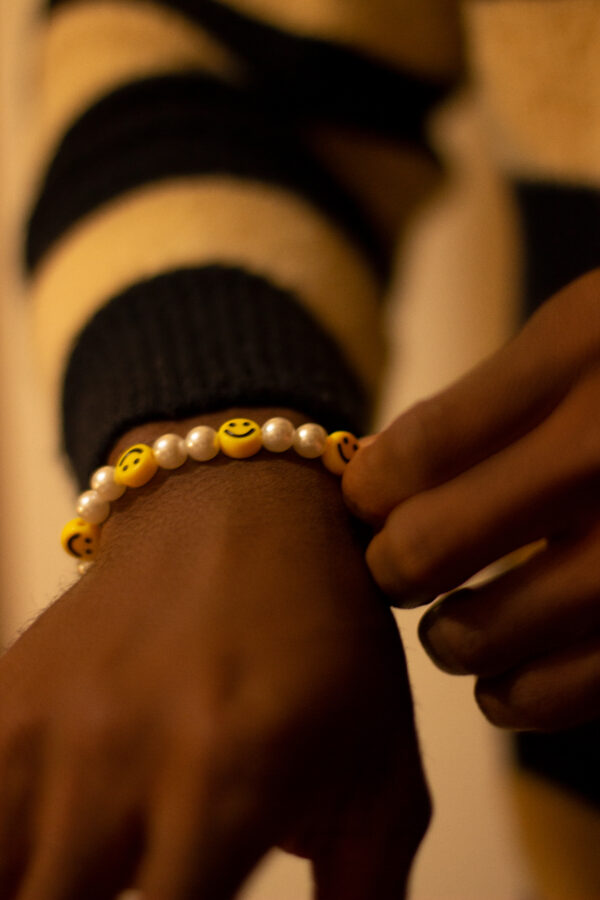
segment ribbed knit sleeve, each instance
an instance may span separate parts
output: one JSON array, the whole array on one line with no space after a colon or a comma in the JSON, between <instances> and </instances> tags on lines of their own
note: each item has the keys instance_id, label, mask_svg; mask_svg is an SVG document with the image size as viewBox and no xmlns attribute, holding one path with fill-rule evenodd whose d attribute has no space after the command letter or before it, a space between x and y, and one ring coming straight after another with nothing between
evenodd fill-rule
<instances>
[{"instance_id":1,"label":"ribbed knit sleeve","mask_svg":"<svg viewBox=\"0 0 600 900\"><path fill-rule=\"evenodd\" d=\"M384 355L378 314L398 228L434 178L438 166L426 142L427 115L454 83L461 63L456 11L449 2L427 0L417 15L409 0L287 0L229 0L54 0L45 13L42 124L39 140L39 184L28 221L25 250L39 353L53 396L62 404L65 448L82 485L120 432L149 419L170 418L241 404L292 406L332 427L364 428Z\"/></svg>"}]
</instances>

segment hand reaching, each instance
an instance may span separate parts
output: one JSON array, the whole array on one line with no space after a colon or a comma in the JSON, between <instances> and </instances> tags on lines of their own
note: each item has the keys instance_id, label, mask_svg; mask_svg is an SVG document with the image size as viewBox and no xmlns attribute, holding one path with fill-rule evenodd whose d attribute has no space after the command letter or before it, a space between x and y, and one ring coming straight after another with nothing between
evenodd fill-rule
<instances>
[{"instance_id":1,"label":"hand reaching","mask_svg":"<svg viewBox=\"0 0 600 900\"><path fill-rule=\"evenodd\" d=\"M512 342L449 389L409 410L353 458L344 476L344 494L351 509L378 529L367 551L367 561L377 584L401 606L415 606L454 590L488 564L533 541L545 539L545 548L528 561L481 587L460 590L442 599L425 615L420 628L422 640L435 662L446 671L477 675L476 699L492 723L515 728L557 729L600 716L600 332L600 269L578 280L546 303Z\"/></svg>"}]
</instances>

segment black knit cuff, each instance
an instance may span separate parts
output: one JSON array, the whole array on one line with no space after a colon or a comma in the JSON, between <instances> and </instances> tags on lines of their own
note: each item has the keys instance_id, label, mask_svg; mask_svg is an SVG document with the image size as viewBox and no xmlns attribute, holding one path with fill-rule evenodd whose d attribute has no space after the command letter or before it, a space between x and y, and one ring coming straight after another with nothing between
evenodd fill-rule
<instances>
[{"instance_id":1,"label":"black knit cuff","mask_svg":"<svg viewBox=\"0 0 600 900\"><path fill-rule=\"evenodd\" d=\"M235 268L216 265L168 272L127 289L98 312L80 334L69 361L64 383L63 404L64 445L81 487L86 484L91 472L105 461L107 453L118 436L131 427L155 419L179 418L238 405L278 405L299 409L328 429L345 428L361 433L367 414L364 391L335 343L309 315L290 292L275 287L266 280Z\"/></svg>"}]
</instances>

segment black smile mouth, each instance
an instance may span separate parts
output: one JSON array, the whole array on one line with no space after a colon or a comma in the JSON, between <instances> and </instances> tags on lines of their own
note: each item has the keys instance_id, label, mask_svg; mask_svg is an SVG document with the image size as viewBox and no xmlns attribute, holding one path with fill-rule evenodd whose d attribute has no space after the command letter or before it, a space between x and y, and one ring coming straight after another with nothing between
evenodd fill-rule
<instances>
[{"instance_id":1,"label":"black smile mouth","mask_svg":"<svg viewBox=\"0 0 600 900\"><path fill-rule=\"evenodd\" d=\"M340 456L343 461L343 462L347 464L350 460L346 458L343 452L341 445L338 442L337 447L337 449Z\"/></svg>"},{"instance_id":2,"label":"black smile mouth","mask_svg":"<svg viewBox=\"0 0 600 900\"><path fill-rule=\"evenodd\" d=\"M83 555L77 551L74 546L74 542L82 535L79 532L75 534L68 540L67 545L69 549L74 556L80 557Z\"/></svg>"},{"instance_id":3,"label":"black smile mouth","mask_svg":"<svg viewBox=\"0 0 600 900\"><path fill-rule=\"evenodd\" d=\"M234 438L243 438L248 436L255 432L256 430L255 428L251 428L250 430L242 434L239 434L233 433L227 429L225 429L225 433L230 436Z\"/></svg>"}]
</instances>

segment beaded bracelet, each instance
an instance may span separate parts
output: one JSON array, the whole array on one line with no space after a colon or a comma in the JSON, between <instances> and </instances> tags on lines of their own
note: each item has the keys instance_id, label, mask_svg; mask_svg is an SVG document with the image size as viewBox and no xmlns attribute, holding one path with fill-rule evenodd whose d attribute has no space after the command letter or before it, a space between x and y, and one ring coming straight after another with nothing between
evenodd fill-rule
<instances>
[{"instance_id":1,"label":"beaded bracelet","mask_svg":"<svg viewBox=\"0 0 600 900\"><path fill-rule=\"evenodd\" d=\"M66 523L61 534L61 542L65 551L79 560L78 570L82 575L91 564L98 551L101 524L110 516L110 503L122 497L127 488L137 488L149 483L159 468L170 470L178 468L190 458L200 462L206 462L216 457L219 452L236 459L250 458L263 448L276 453L282 453L292 448L302 457L309 459L320 458L325 468L339 476L359 447L356 437L347 431L336 431L328 435L323 427L314 423L306 423L296 428L288 419L277 417L268 420L262 427L250 419L236 418L227 420L217 431L210 426L200 425L189 431L185 438L171 433L160 436L151 446L141 443L136 444L124 451L115 467L108 465L97 469L90 479L90 488L79 496L76 509L79 516Z\"/></svg>"}]
</instances>

